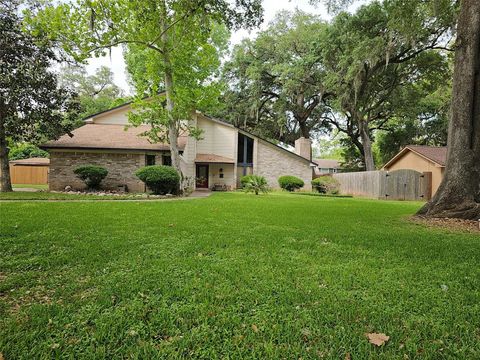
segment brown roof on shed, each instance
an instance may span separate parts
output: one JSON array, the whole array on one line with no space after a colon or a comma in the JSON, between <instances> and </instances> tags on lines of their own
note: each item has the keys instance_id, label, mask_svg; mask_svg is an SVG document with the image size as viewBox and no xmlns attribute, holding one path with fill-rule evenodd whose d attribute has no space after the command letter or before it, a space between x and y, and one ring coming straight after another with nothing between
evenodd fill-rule
<instances>
[{"instance_id":1,"label":"brown roof on shed","mask_svg":"<svg viewBox=\"0 0 480 360\"><path fill-rule=\"evenodd\" d=\"M50 159L46 158L29 158L27 159L23 159L13 160L9 162L12 165L27 165L42 166L49 165L50 163Z\"/></svg>"},{"instance_id":2,"label":"brown roof on shed","mask_svg":"<svg viewBox=\"0 0 480 360\"><path fill-rule=\"evenodd\" d=\"M403 149L388 162L383 167L387 168L390 166L403 156L406 152L411 151L443 167L446 165L447 151L447 147L422 146L420 145L408 145Z\"/></svg>"},{"instance_id":3,"label":"brown roof on shed","mask_svg":"<svg viewBox=\"0 0 480 360\"><path fill-rule=\"evenodd\" d=\"M131 127L127 129L124 125L91 124L87 124L72 131L73 137L68 135L64 135L57 140L49 142L41 146L44 148L80 148L103 149L143 150L157 151L162 150L169 150L169 143L150 143L147 137L139 135L142 133L151 129L149 125L144 125L137 127ZM178 139L178 146L180 150L184 149L187 137L181 135Z\"/></svg>"}]
</instances>

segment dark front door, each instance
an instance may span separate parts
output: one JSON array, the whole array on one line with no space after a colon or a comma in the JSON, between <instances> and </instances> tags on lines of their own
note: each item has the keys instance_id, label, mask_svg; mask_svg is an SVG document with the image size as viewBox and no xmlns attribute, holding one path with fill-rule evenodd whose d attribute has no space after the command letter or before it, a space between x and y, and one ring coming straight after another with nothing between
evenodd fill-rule
<instances>
[{"instance_id":1,"label":"dark front door","mask_svg":"<svg viewBox=\"0 0 480 360\"><path fill-rule=\"evenodd\" d=\"M208 188L208 182L209 166L204 164L197 164L196 167L196 188Z\"/></svg>"}]
</instances>

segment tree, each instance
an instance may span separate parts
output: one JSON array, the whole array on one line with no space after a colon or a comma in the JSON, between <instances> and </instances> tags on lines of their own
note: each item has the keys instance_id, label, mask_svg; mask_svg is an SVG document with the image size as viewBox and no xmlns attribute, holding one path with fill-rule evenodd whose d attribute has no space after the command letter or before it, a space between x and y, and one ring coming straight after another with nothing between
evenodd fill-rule
<instances>
[{"instance_id":1,"label":"tree","mask_svg":"<svg viewBox=\"0 0 480 360\"><path fill-rule=\"evenodd\" d=\"M324 131L326 114L329 110L327 103L329 95L325 90L324 81L325 71L319 59L319 43L320 33L328 26L320 18L297 10L293 13L285 12L279 13L267 29L259 33L255 40L245 40L235 47L232 58L226 65L225 77L229 86L225 99L227 104L223 117L238 126L245 127L264 136L292 144L300 136L310 138L312 134Z\"/></svg>"},{"instance_id":2,"label":"tree","mask_svg":"<svg viewBox=\"0 0 480 360\"><path fill-rule=\"evenodd\" d=\"M201 96L201 79L195 78L196 72L203 64L194 64L182 50L189 48L189 54L194 54L196 50L203 52L208 47L212 29L220 23L232 28L243 26L255 26L261 21L262 11L260 0L238 0L233 3L226 0L205 0L201 1L179 0L156 0L140 1L120 0L115 2L104 0L93 2L89 0L79 0L74 4L66 4L49 8L36 22L42 24L56 40L61 41L65 49L81 60L93 54L100 55L113 46L128 45L129 51L136 47L152 52L156 60L150 64L154 67L149 73L158 72L149 80L153 83L152 92L163 90L162 94L153 96L143 114L153 128L148 134L153 142L165 137L170 145L172 165L181 174L180 158L177 143L182 120L190 117L197 97ZM177 82L190 77L197 86L191 93L184 92L177 88ZM146 107L147 102L139 102L139 107ZM141 112L133 118L134 122L138 121Z\"/></svg>"},{"instance_id":3,"label":"tree","mask_svg":"<svg viewBox=\"0 0 480 360\"><path fill-rule=\"evenodd\" d=\"M437 78L446 72L448 57L440 51L446 50L445 43L450 30L448 16L434 16L434 9L430 6L418 3L405 4L405 2L392 0L381 3L376 2L361 7L354 15L344 12L337 15L326 33L326 38L321 42L324 44L323 61L327 71L326 85L328 91L335 93L335 100L332 104L340 116L331 121L338 131L346 133L362 155L366 170L375 170L373 151L373 134L376 130L381 129L407 104L413 93L418 95L417 82L430 78ZM402 21L396 20L400 15L411 20L410 28Z\"/></svg>"},{"instance_id":4,"label":"tree","mask_svg":"<svg viewBox=\"0 0 480 360\"><path fill-rule=\"evenodd\" d=\"M22 29L22 20L18 15L19 5L15 3L0 3L0 154L0 191L5 192L12 191L9 169L9 154L8 141L14 142L25 141L35 142L46 138L54 138L68 131L72 116L77 107L73 97L73 93L67 89L58 86L56 75L50 69L52 64L57 58L49 43L45 38L33 37Z\"/></svg>"},{"instance_id":5,"label":"tree","mask_svg":"<svg viewBox=\"0 0 480 360\"><path fill-rule=\"evenodd\" d=\"M432 200L420 210L418 214L434 217L452 217L478 220L480 216L480 3L476 0L462 0L457 26L457 37L455 51L455 67L453 81L451 118L448 133L448 148L446 169L443 181Z\"/></svg>"},{"instance_id":6,"label":"tree","mask_svg":"<svg viewBox=\"0 0 480 360\"><path fill-rule=\"evenodd\" d=\"M93 75L88 75L86 69L82 66L67 65L61 68L59 75L60 84L65 87L70 88L78 94L78 98L81 108L74 126L77 127L83 125L83 119L88 116L111 108L124 102L124 92L114 83L112 71L108 67L104 66L99 67Z\"/></svg>"}]
</instances>

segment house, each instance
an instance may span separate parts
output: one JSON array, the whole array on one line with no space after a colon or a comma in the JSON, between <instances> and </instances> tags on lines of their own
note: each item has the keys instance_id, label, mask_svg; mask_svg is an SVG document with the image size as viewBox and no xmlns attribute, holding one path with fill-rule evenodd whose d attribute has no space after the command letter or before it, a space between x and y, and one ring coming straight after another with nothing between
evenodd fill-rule
<instances>
[{"instance_id":1,"label":"house","mask_svg":"<svg viewBox=\"0 0 480 360\"><path fill-rule=\"evenodd\" d=\"M272 188L278 188L277 178L283 175L294 175L304 180L306 189L311 189L312 171L313 165L310 160L311 144L309 139L301 138L296 141L294 153L220 120L209 117L197 111L188 122L190 126L195 126L203 130L200 140L183 133L178 139L182 173L189 179L192 189L208 189L214 187L233 189L239 187L241 176L253 173L264 176ZM76 177L72 170L82 165L91 164L105 167L109 172L102 184L107 190L127 186L128 190L137 192L145 191L145 185L133 174L137 169L146 165L171 164L169 145L165 143L152 143L141 134L150 128L146 125L135 127L128 127L128 114L132 105L128 103L109 110L95 114L85 120L85 125L73 131L71 135L65 135L57 140L46 143L42 147L50 152L50 163L49 184L50 190L63 190L67 185L77 190L84 187L83 182Z\"/></svg>"},{"instance_id":2,"label":"house","mask_svg":"<svg viewBox=\"0 0 480 360\"><path fill-rule=\"evenodd\" d=\"M11 184L27 184L46 185L48 182L49 158L29 158L25 159L13 160L9 162L10 170Z\"/></svg>"},{"instance_id":3,"label":"house","mask_svg":"<svg viewBox=\"0 0 480 360\"><path fill-rule=\"evenodd\" d=\"M336 160L330 159L313 159L312 162L316 164L314 171L315 175L318 176L340 172L341 168L340 162Z\"/></svg>"},{"instance_id":4,"label":"house","mask_svg":"<svg viewBox=\"0 0 480 360\"><path fill-rule=\"evenodd\" d=\"M447 147L442 147L408 145L383 166L383 170L392 171L402 169L411 169L420 172L432 172L432 196L435 194L444 176L447 153Z\"/></svg>"}]
</instances>

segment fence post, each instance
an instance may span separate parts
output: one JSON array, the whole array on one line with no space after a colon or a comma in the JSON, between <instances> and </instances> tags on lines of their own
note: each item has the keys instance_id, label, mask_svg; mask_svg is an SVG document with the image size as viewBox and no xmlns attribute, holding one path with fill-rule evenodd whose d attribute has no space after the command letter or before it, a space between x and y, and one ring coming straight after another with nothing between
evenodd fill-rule
<instances>
[{"instance_id":1,"label":"fence post","mask_svg":"<svg viewBox=\"0 0 480 360\"><path fill-rule=\"evenodd\" d=\"M432 197L432 172L423 172L423 189L424 200L430 200Z\"/></svg>"}]
</instances>

